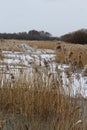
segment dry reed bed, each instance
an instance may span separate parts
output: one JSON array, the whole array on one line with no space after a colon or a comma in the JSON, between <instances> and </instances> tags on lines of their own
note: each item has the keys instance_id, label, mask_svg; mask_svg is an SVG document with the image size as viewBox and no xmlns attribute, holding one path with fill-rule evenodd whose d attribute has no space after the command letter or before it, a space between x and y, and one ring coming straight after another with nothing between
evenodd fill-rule
<instances>
[{"instance_id":1,"label":"dry reed bed","mask_svg":"<svg viewBox=\"0 0 87 130\"><path fill-rule=\"evenodd\" d=\"M50 76L54 74L49 75L47 67L43 70L46 74L46 76L44 76L40 68L39 66L39 69L36 65L37 69L35 67L32 72L32 76L28 75L26 77L26 75L25 71L22 72L17 79L13 76L10 82L7 81L9 80L4 79L4 83L2 88L2 86L0 86L0 115L2 123L1 126L7 121L11 118L11 122L15 122L13 124L14 127L13 130L19 130L19 129L16 124L15 120L20 120L19 124L21 124L19 126L23 127L24 130L34 129L43 130L47 129L48 130L82 130L82 129L86 130L87 126L87 110L86 112L87 106L87 100L82 97L72 97L65 95L61 80L61 75L59 71L57 72L59 76L59 80L53 76L53 77L50 81ZM24 122L21 121L21 119L18 119L17 115L20 115L21 118L23 118ZM42 124L46 125L45 129L40 127L44 125ZM5 119L6 115L8 115L8 119ZM44 77L44 81L43 78L43 76Z\"/></svg>"},{"instance_id":2,"label":"dry reed bed","mask_svg":"<svg viewBox=\"0 0 87 130\"><path fill-rule=\"evenodd\" d=\"M26 44L33 47L34 48L48 49L54 49L55 47L55 43L57 42L53 41L35 41L21 40L2 40L4 41L0 40L0 50L14 51L20 51L18 52L23 51L24 51L20 45L21 44L25 43Z\"/></svg>"},{"instance_id":3,"label":"dry reed bed","mask_svg":"<svg viewBox=\"0 0 87 130\"><path fill-rule=\"evenodd\" d=\"M57 72L58 77L56 78L52 72L48 74L48 68L46 65L42 72L41 66L36 66L32 72L32 76L26 74L24 70L20 71L19 78L17 75L17 79L13 74L10 73L10 80L7 80L5 75L4 78L3 84L0 83L0 129L2 130L6 130L10 129L15 130L36 130L34 129L41 130L87 130L87 99L77 95L77 97L71 97L66 95L63 86L61 78L61 74L59 70L56 70ZM65 45L65 52L61 51L57 52L58 56L61 57L62 62L65 61L65 55L66 57L70 50L71 53L76 48L73 48L73 46L71 50L71 45ZM2 69L2 73L0 74L0 78L3 78L4 73ZM83 51L81 48L81 52L86 54L86 50L84 53L85 48L83 48ZM6 41L6 43L5 44L9 44L9 47L12 42ZM4 44L4 48L3 46L2 49L6 49L6 47ZM37 45L33 45L36 46L37 48ZM77 54L74 55L77 56ZM45 75L43 73L44 71ZM71 87L71 86L72 85L68 86ZM10 122L9 124L7 123Z\"/></svg>"},{"instance_id":4,"label":"dry reed bed","mask_svg":"<svg viewBox=\"0 0 87 130\"><path fill-rule=\"evenodd\" d=\"M77 61L78 62L78 66L82 66L83 64L83 66L87 64L87 45L83 45L75 44L70 43L60 42L61 50L56 49L56 61L59 62L63 63L67 63L67 59L69 59L69 56L72 51L73 53L73 59ZM53 50L57 47L55 47L58 42L56 41L33 41L17 40L1 40L0 43L0 50L4 50L16 52L18 51L19 52L21 51L22 52L24 51L23 47L20 45L24 43L33 47L34 48L49 49L53 49ZM80 57L81 54L81 59ZM79 62L80 61L82 62Z\"/></svg>"},{"instance_id":5,"label":"dry reed bed","mask_svg":"<svg viewBox=\"0 0 87 130\"><path fill-rule=\"evenodd\" d=\"M61 49L57 49L56 47L56 61L59 62L68 64L72 64L73 66L74 60L76 62L78 63L76 63L78 67L84 67L87 63L87 45L73 44L66 43L62 42L60 42L60 45L56 44L58 45L56 46L61 46Z\"/></svg>"}]
</instances>

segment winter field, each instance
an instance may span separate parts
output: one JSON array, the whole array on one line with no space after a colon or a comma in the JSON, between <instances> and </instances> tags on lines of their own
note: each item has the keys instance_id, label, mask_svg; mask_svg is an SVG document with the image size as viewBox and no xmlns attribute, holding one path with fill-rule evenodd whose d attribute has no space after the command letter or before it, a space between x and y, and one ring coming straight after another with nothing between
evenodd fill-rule
<instances>
[{"instance_id":1,"label":"winter field","mask_svg":"<svg viewBox=\"0 0 87 130\"><path fill-rule=\"evenodd\" d=\"M64 43L59 43L55 41L51 42L43 41L27 41L5 40L1 40L0 43L0 129L3 130L87 130L87 64L87 45L81 46L83 45L76 45Z\"/></svg>"}]
</instances>

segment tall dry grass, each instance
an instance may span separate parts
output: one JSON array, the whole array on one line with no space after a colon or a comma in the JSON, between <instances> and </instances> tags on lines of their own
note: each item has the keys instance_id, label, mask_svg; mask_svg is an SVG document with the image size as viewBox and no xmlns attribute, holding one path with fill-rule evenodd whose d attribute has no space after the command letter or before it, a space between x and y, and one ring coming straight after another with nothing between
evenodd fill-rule
<instances>
[{"instance_id":1,"label":"tall dry grass","mask_svg":"<svg viewBox=\"0 0 87 130\"><path fill-rule=\"evenodd\" d=\"M87 45L73 44L72 44L61 42L60 47L61 45L61 50L56 49L56 61L59 62L64 63L68 63L68 64L72 61L73 63L74 59L77 63L77 66L80 67L84 67L87 63ZM72 53L72 55L70 58L70 53Z\"/></svg>"},{"instance_id":2,"label":"tall dry grass","mask_svg":"<svg viewBox=\"0 0 87 130\"><path fill-rule=\"evenodd\" d=\"M7 80L5 76L4 79L3 84L0 84L0 119L2 123L1 124L1 130L7 128L14 130L19 130L19 128L24 130L28 129L27 130L31 129L32 130L36 129L41 130L86 130L87 128L87 99L86 99L82 97L72 97L66 94L65 89L64 91L61 79L61 74L58 69L57 71L57 75L56 77L54 73L49 73L48 69L46 66L44 69L44 73L42 73L42 68L36 66L32 71L32 75L27 75L24 70L19 75L17 78L13 75L11 74L10 80ZM8 126L8 122L10 121L11 122ZM3 78L2 74L1 75Z\"/></svg>"},{"instance_id":3,"label":"tall dry grass","mask_svg":"<svg viewBox=\"0 0 87 130\"><path fill-rule=\"evenodd\" d=\"M60 70L56 68L56 76L55 73L51 70L49 70L49 63L48 63L44 65L44 67L36 65L31 71L30 68L26 68L26 72L22 67L19 71L19 73L16 72L14 67L14 70L12 74L11 67L6 65L1 69L0 67L0 129L3 130L87 130L87 99L78 94L75 96L70 96L70 94L66 94L66 92L64 88ZM76 59L79 58L79 61L83 59L82 63L85 64L86 60L85 61L86 55L80 57L80 55L86 54L85 46L82 50L82 46L81 45L80 51L78 45L77 49L68 44L67 45L63 43L62 45L64 48L58 52L58 50L57 49L58 58L57 56L59 62L65 63L65 61L66 57L70 58L69 60L76 58ZM22 51L19 47L12 50L13 47L15 43L16 42L11 40L5 43L5 41L1 41L3 42L1 50L5 50L7 45L9 45L7 50L18 51ZM35 47L42 48L50 48L54 47L55 42L50 47L50 42L45 44L44 42L40 43L36 42L26 43ZM68 74L69 78L72 78L70 74L70 69ZM71 88L71 84L69 84L68 87ZM18 46L20 44L19 40L18 42ZM71 65L71 61L67 61L70 63ZM79 51L78 53L77 51L78 49ZM3 56L0 57L4 58ZM73 52L72 54L70 53Z\"/></svg>"},{"instance_id":4,"label":"tall dry grass","mask_svg":"<svg viewBox=\"0 0 87 130\"><path fill-rule=\"evenodd\" d=\"M61 44L60 43L61 47L61 50L59 50L55 48L55 47L57 43L57 41L34 41L18 40L0 40L0 50L11 51L15 52L16 51L21 52L19 51L23 52L24 50L22 46L20 45L24 43L33 47L34 48L47 49L51 49L55 50L56 49L55 53L56 53L56 60L57 62L66 63L67 59L69 59L69 55L72 51L73 53L73 61L74 59L78 62L78 66L80 66L81 63L83 67L84 66L87 64L87 45L74 44L62 42L60 42ZM79 57L81 54L81 60Z\"/></svg>"},{"instance_id":5,"label":"tall dry grass","mask_svg":"<svg viewBox=\"0 0 87 130\"><path fill-rule=\"evenodd\" d=\"M20 51L18 52L23 51L23 49L20 45L24 43L33 47L34 48L47 49L55 49L55 47L56 41L35 41L21 40L2 40L4 41L0 40L0 49L3 50L7 51L5 50L10 51Z\"/></svg>"}]
</instances>

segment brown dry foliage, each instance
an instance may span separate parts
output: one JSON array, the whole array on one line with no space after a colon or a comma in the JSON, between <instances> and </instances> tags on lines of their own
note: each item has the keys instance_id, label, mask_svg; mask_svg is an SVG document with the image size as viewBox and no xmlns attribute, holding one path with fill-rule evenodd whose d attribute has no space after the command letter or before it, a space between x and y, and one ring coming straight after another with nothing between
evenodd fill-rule
<instances>
[{"instance_id":1,"label":"brown dry foliage","mask_svg":"<svg viewBox=\"0 0 87 130\"><path fill-rule=\"evenodd\" d=\"M36 130L38 126L38 129L40 130L42 122L44 123L45 120L45 123L50 127L46 130L54 129L52 130L75 130L73 129L79 130L77 129L82 130L83 128L87 128L86 125L86 119L87 115L86 111L87 105L86 106L87 100L82 97L76 98L68 96L63 92L62 84L58 84L56 81L56 79L53 79L48 86L46 85L49 80L50 80L48 76L48 80L46 83L46 79L43 83L43 79L41 75L40 75L37 70L37 73L34 73L34 77L31 78L29 75L28 80L26 80L26 72L23 78L21 75L20 75L18 79L13 81L12 80L10 84L6 78L3 85L3 87L0 87L0 112L2 113L1 116L2 118L4 115L4 113L8 113L14 115L12 120L16 117L14 116L19 114L20 115L24 117L22 118L27 120L25 121L29 121L33 122L32 127L34 127ZM81 120L80 122L78 121ZM85 113L85 117L84 115Z\"/></svg>"},{"instance_id":2,"label":"brown dry foliage","mask_svg":"<svg viewBox=\"0 0 87 130\"><path fill-rule=\"evenodd\" d=\"M65 50L64 52L64 49L61 50L61 51L56 50L56 60L57 62L66 63L66 59L69 59L69 55L72 51L73 55L71 59L73 62L73 59L76 59L78 65L76 66L80 66L79 63L83 62L82 63L81 65L82 67L86 65L87 63L87 45L73 44L72 44L61 42L61 45L62 49L64 46ZM81 59L80 57L81 55Z\"/></svg>"},{"instance_id":3,"label":"brown dry foliage","mask_svg":"<svg viewBox=\"0 0 87 130\"><path fill-rule=\"evenodd\" d=\"M54 77L53 79L47 87L47 82L48 84L50 79L49 75L47 75L48 81L45 79L43 83L43 78L42 73L39 72L37 67L37 72L33 71L33 77L32 79L29 75L28 80L26 80L26 72L23 78L20 74L16 81L14 78L14 81L8 82L8 80L4 79L4 83L2 88L1 83L0 81L0 119L3 123L3 119L6 120L10 118L11 115L9 117L9 118L5 118L5 114L11 114L12 114L12 120L15 125L14 129L12 130L19 130L17 127L17 121L15 124L15 116L20 114L23 121L22 123L21 121L21 125L25 125L21 128L19 129L25 129L30 130L28 129L36 130L34 129L43 130L83 130L87 130L87 100L82 97L71 97L66 95L63 89L61 81L58 83L56 79ZM62 47L64 44L66 49L65 53L64 51L57 52L57 57L60 62L65 62L65 57L68 56L69 52L73 52L74 57L78 59L78 56L81 51L82 53L83 64L86 64L87 48L87 46L78 45L74 45L62 43ZM27 41L26 43L33 46L33 47L48 48L54 48L55 42L33 42ZM13 48L9 45L14 44L19 44L22 42L20 41L15 41L10 40L8 41L3 41L3 45L1 42L1 50L5 50L8 45L11 47L10 49L12 49ZM17 51L17 47L13 50ZM49 127L45 127L46 123ZM13 42L17 42L18 43L13 43ZM50 43L51 44L53 45L51 47ZM0 74L2 78L3 74L2 75ZM47 70L46 68L46 72L48 72ZM20 125L20 121L19 119L19 123ZM61 76L60 74L59 77ZM18 122L17 118L16 119ZM42 125L43 127L40 126ZM1 128L2 130L2 125Z\"/></svg>"}]
</instances>

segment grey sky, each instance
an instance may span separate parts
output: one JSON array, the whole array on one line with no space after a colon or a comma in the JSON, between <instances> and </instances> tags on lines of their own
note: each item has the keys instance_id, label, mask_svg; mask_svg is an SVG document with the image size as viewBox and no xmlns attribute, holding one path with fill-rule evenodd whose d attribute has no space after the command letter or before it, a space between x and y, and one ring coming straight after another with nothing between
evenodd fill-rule
<instances>
[{"instance_id":1,"label":"grey sky","mask_svg":"<svg viewBox=\"0 0 87 130\"><path fill-rule=\"evenodd\" d=\"M24 31L28 32L28 31L33 29L41 31L40 30L48 31L55 36L59 36L66 33L71 32L75 30L83 28L87 28L87 0L0 0L0 32L20 32Z\"/></svg>"}]
</instances>

